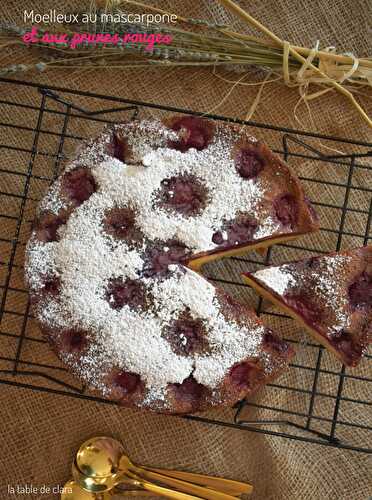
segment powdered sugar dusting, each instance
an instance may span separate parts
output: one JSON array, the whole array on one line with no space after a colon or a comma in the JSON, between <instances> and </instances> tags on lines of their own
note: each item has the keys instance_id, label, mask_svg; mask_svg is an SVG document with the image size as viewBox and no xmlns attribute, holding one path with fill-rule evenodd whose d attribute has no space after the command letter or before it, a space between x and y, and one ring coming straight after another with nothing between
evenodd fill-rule
<instances>
[{"instance_id":1,"label":"powdered sugar dusting","mask_svg":"<svg viewBox=\"0 0 372 500\"><path fill-rule=\"evenodd\" d=\"M154 241L176 240L183 243L195 254L215 249L211 236L224 222L234 219L242 209L260 221L254 238L267 237L279 229L270 214L259 213L259 203L268 188L259 180L246 180L239 176L229 155L234 139L230 131L217 128L216 136L210 145L202 151L191 149L184 153L167 148L167 140L175 134L156 121L146 121L123 126L131 151L131 165L108 156L106 152L111 133L105 131L99 141L92 141L66 169L84 166L90 167L98 189L70 214L68 220L58 231L59 242L39 243L34 233L27 247L27 266L26 275L32 291L42 297L35 312L43 325L60 330L77 329L89 332L90 342L86 351L80 356L79 367L75 367L82 377L105 394L110 393L104 377L114 368L139 374L146 388L142 405L151 405L153 401L165 399L168 383L181 383L192 374L197 381L212 389L215 396L226 374L234 364L251 357L261 358L266 371L270 372L272 365L260 348L265 328L253 317L242 326L224 317L214 287L198 274L177 264L171 264L168 269L170 275L163 279L145 278L143 274L146 253ZM164 179L185 174L194 176L207 187L208 198L205 208L195 217L187 218L178 213L172 213L156 206L156 194ZM185 311L205 324L209 350L185 356L176 355L163 332ZM134 310L128 305L115 310L106 298L107 285L112 278L140 280L152 305L142 310ZM104 228L105 214L114 207L132 207L143 238L134 245L109 235ZM40 205L40 209L56 213L66 206L59 179ZM59 296L43 297L43 284L46 276L59 276L61 281ZM73 355L64 352L64 360L73 363Z\"/></svg>"},{"instance_id":2,"label":"powdered sugar dusting","mask_svg":"<svg viewBox=\"0 0 372 500\"><path fill-rule=\"evenodd\" d=\"M254 273L254 277L263 282L273 290L277 293L283 295L287 291L289 287L295 283L295 280L292 274L291 274L289 266L284 265L279 267L269 267L258 271Z\"/></svg>"},{"instance_id":3,"label":"powdered sugar dusting","mask_svg":"<svg viewBox=\"0 0 372 500\"><path fill-rule=\"evenodd\" d=\"M321 268L321 272L314 272L312 273L315 283L315 294L322 300L325 307L334 312L334 322L330 327L333 333L339 331L343 328L347 327L347 321L348 315L345 310L348 302L345 293L336 293L340 289L338 277L351 258L343 255L335 255L331 256L320 258Z\"/></svg>"},{"instance_id":4,"label":"powdered sugar dusting","mask_svg":"<svg viewBox=\"0 0 372 500\"><path fill-rule=\"evenodd\" d=\"M232 366L248 358L260 358L262 353L258 354L260 351L259 347L262 341L262 336L264 333L264 329L263 325L253 324L242 327L235 324L227 324L219 315L210 320L213 326L209 335L208 339L212 347L213 356L202 356L198 357L195 369L194 376L197 380L206 385L214 388L223 378Z\"/></svg>"},{"instance_id":5,"label":"powdered sugar dusting","mask_svg":"<svg viewBox=\"0 0 372 500\"><path fill-rule=\"evenodd\" d=\"M175 238L189 246L196 253L211 250L217 247L212 241L213 233L221 227L221 222L232 220L242 209L260 222L256 239L262 238L278 230L279 224L269 215L265 218L259 211L259 204L266 189L259 180L245 180L236 173L233 160L225 155L230 140L229 136L217 135L215 140L206 150L198 151L192 148L185 152L164 148L152 149L148 152L140 145L139 150L147 153L141 158L143 166L139 165L128 169L124 168L121 162L110 159L93 168L93 172L101 191L107 193L114 202L122 205L130 203L136 206L138 224L148 238L165 240ZM190 218L185 218L181 214L171 213L160 208L154 209L155 198L154 194L159 190L164 179L189 173L199 179L207 187L209 198L207 205L200 215ZM134 156L138 156L137 146L133 146Z\"/></svg>"},{"instance_id":6,"label":"powdered sugar dusting","mask_svg":"<svg viewBox=\"0 0 372 500\"><path fill-rule=\"evenodd\" d=\"M272 290L285 298L287 294L292 295L297 297L306 296L311 292L312 302L320 308L326 311L328 335L332 336L348 326L349 315L347 311L348 299L342 284L341 276L352 257L345 255L336 254L332 255L326 255L315 259L315 265L312 265L310 260L270 267L258 271L253 273L253 277ZM318 320L321 324L322 319L319 316Z\"/></svg>"},{"instance_id":7,"label":"powdered sugar dusting","mask_svg":"<svg viewBox=\"0 0 372 500\"><path fill-rule=\"evenodd\" d=\"M31 290L36 290L42 287L44 278L50 274L58 275L58 270L55 264L54 257L55 256L57 243L52 242L47 245L36 240L31 239L28 245L26 255L27 253L27 264L25 268L26 278Z\"/></svg>"},{"instance_id":8,"label":"powdered sugar dusting","mask_svg":"<svg viewBox=\"0 0 372 500\"><path fill-rule=\"evenodd\" d=\"M195 272L188 269L173 275L168 280L155 282L152 287L155 308L164 321L169 321L174 315L173 310L177 312L187 308L190 313L193 317L207 320L219 314L219 308L216 302L215 289L211 284L202 278ZM171 303L173 309L164 308L163 303ZM171 312L171 317L167 316Z\"/></svg>"}]
</instances>

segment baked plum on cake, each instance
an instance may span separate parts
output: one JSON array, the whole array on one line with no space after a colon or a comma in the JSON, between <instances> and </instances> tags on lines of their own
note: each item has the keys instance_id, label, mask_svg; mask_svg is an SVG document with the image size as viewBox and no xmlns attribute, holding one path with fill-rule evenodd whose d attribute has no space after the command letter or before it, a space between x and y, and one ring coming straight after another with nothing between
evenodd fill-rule
<instances>
[{"instance_id":1,"label":"baked plum on cake","mask_svg":"<svg viewBox=\"0 0 372 500\"><path fill-rule=\"evenodd\" d=\"M245 280L264 297L275 303L296 319L322 344L339 358L346 366L356 366L372 341L372 245L351 250L324 255L264 269L251 274L244 274Z\"/></svg>"},{"instance_id":2,"label":"baked plum on cake","mask_svg":"<svg viewBox=\"0 0 372 500\"><path fill-rule=\"evenodd\" d=\"M59 357L85 382L105 395L126 405L173 413L183 413L220 405L231 405L276 376L288 363L293 354L292 348L263 325L252 310L225 295L195 271L205 261L247 249L265 246L318 229L314 214L294 173L262 144L237 127L188 116L177 116L162 121L148 120L125 123L106 130L96 139L86 143L52 186L39 206L36 220L26 253L26 276L36 317L43 331Z\"/></svg>"}]
</instances>

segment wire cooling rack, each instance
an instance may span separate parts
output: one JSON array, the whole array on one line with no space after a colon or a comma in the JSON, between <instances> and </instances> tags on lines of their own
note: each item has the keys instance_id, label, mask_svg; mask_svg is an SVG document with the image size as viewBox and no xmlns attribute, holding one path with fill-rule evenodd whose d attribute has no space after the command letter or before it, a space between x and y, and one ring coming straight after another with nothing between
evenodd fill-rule
<instances>
[{"instance_id":1,"label":"wire cooling rack","mask_svg":"<svg viewBox=\"0 0 372 500\"><path fill-rule=\"evenodd\" d=\"M349 371L323 349L304 335L291 319L257 297L239 278L240 272L287 260L367 244L371 241L372 197L372 143L333 137L253 122L246 122L216 115L207 115L215 120L234 121L249 128L295 168L320 216L321 231L292 243L272 246L264 255L255 253L208 265L205 274L213 281L255 304L257 312L281 331L286 339L296 345L299 354L284 375L266 388L256 398L242 401L232 409L185 417L199 422L230 427L363 452L371 453L371 414L372 400L371 355L367 355L359 367ZM34 322L22 276L24 250L36 204L49 184L57 176L62 160L68 158L81 140L98 132L103 125L143 116L175 112L202 115L188 110L55 87L45 88L37 84L0 78L0 103L0 297L0 383L40 391L114 404L90 393L73 378L50 352Z\"/></svg>"}]
</instances>

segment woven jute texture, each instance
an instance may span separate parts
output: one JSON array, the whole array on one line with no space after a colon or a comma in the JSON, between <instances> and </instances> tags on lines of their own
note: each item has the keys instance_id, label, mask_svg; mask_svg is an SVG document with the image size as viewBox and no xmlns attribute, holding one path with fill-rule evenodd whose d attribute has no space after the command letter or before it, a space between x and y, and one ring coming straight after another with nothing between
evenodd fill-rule
<instances>
[{"instance_id":1,"label":"woven jute texture","mask_svg":"<svg viewBox=\"0 0 372 500\"><path fill-rule=\"evenodd\" d=\"M315 500L366 500L372 493L367 455L273 436L208 425L179 418L143 413L94 402L1 384L0 396L1 446L0 471L1 499L58 499L58 494L42 494L41 486L62 486L70 478L70 466L74 453L82 441L94 435L111 435L123 441L128 454L138 462L223 476L254 483L254 500L310 499ZM17 76L30 81L208 112L212 110L227 116L244 118L257 92L257 87L237 85L224 100L233 85L213 75L211 69L195 68L173 70L151 68L123 71L55 71ZM268 0L264 2L241 1L240 4L280 36L294 43L313 46L318 38L324 47L333 45L364 57L372 52L368 35L369 2L361 0L310 1L300 0ZM312 103L311 110L317 132L371 141L371 133L343 98L333 93ZM289 127L314 128L305 108L300 108L301 126L296 121L292 112L299 97L297 91L275 83L264 89L255 117L257 121ZM309 405L309 394L313 381L313 371L291 369L280 378L280 383L300 388L297 392L272 388L264 390L256 399L260 403L306 413ZM213 0L152 2L181 15L230 23L235 30L247 31L246 27L235 20ZM0 7L1 19L22 24L24 8L42 12L55 8L61 13L85 8L82 2L31 1L2 1ZM328 164L293 157L289 162L303 176L341 183L347 181L347 169ZM363 235L370 198L367 192L351 190L347 207L362 211L351 211L345 221L345 232ZM17 314L4 314L1 330L16 335L21 329L26 303L26 295L9 290L5 309ZM209 266L204 274L230 282L240 282L239 272L253 267L244 261L227 260ZM305 181L305 189L311 198L332 204L343 205L345 188ZM47 182L35 177L30 184L20 239L26 241L36 205L32 200L40 197L47 187ZM21 359L47 365L60 366L45 344L25 340ZM6 84L0 86L0 98L38 106L41 98L34 89ZM36 110L2 105L1 121L34 128L37 117ZM340 406L340 420L371 426L371 413L366 406L343 402ZM1 169L26 173L30 154L8 150L1 155ZM32 147L32 132L1 127L1 143L26 148ZM326 251L335 249L337 233L323 233L302 239L299 245ZM0 175L0 192L23 194L25 177L9 174ZM365 400L370 397L370 386L349 379L345 384L344 397ZM344 441L367 447L366 434L358 428L341 426L336 432ZM23 288L23 248L20 244L16 252L10 284L12 288ZM276 318L272 325L288 338L304 339L304 333L290 321ZM313 414L328 419L332 417L336 399L316 397ZM100 124L84 120L71 122L70 134L89 136L99 131ZM337 230L341 213L325 207L318 207L322 226ZM318 349L300 345L296 359L297 364L315 367ZM337 394L338 377L324 372L320 375L318 391L325 394ZM12 335L0 339L0 356L14 358L18 340ZM225 284L226 289L236 297L255 305L257 297L245 287ZM278 262L298 258L308 253L281 247L273 251L273 261ZM2 213L15 217L19 212L19 202L12 196L0 199ZM34 175L46 176L51 174L51 160L38 154L34 166ZM273 131L255 129L252 133L258 135L275 148L280 148L281 135ZM41 126L45 130L61 130L62 116L46 113ZM58 146L57 137L41 134L39 150L56 152ZM372 185L369 170L358 169L353 176L353 186ZM15 232L14 219L1 219L1 238L13 239ZM21 61L26 52L0 52L0 65ZM40 488L37 494L9 493L8 488L27 484ZM325 353L321 362L323 370L338 371L341 365ZM363 244L363 237L345 235L341 247L348 248ZM234 411L227 408L207 415L231 423ZM41 338L37 326L30 317L26 330L27 337ZM243 416L250 419L263 418L263 411L250 407ZM312 425L319 431L329 432L330 424L327 420L315 420ZM362 376L371 375L367 362L363 361L354 374ZM71 97L75 103L92 108L92 99ZM57 389L53 382L33 378L32 383ZM240 78L241 74L218 71L231 82ZM10 247L3 243L0 260L7 262ZM77 144L66 139L64 153L72 153ZM73 384L74 379L61 370L59 378ZM361 102L372 112L370 95ZM11 362L0 361L0 369L11 369ZM31 384L30 377L19 375L16 380ZM8 268L2 265L0 277L3 284ZM273 426L273 430L289 431L285 426ZM352 146L343 146L345 152L355 151ZM264 304L266 310L275 310L268 304ZM317 141L308 141L318 149ZM248 76L244 82L256 81Z\"/></svg>"}]
</instances>

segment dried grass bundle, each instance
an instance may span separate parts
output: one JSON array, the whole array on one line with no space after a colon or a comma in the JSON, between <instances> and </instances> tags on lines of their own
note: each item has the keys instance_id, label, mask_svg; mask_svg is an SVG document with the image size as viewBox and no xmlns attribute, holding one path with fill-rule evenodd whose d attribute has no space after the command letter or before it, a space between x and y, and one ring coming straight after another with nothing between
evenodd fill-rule
<instances>
[{"instance_id":1,"label":"dried grass bundle","mask_svg":"<svg viewBox=\"0 0 372 500\"><path fill-rule=\"evenodd\" d=\"M260 89L247 117L251 118L259 101L263 86L274 81L283 81L288 87L298 87L301 101L307 102L334 90L344 95L355 108L363 119L372 127L372 120L355 98L355 94L363 94L372 87L372 58L358 58L351 54L337 54L334 48L319 50L319 43L313 48L299 47L281 39L231 0L216 0L250 26L264 34L266 38L260 38L232 31L228 26L177 16L177 25L152 24L148 26L144 24L104 23L98 21L94 24L59 26L54 27L54 31L68 32L71 36L78 31L90 31L94 33L133 33L146 34L159 33L172 35L172 41L169 45L159 44L149 51L141 44L131 43L122 43L116 46L88 45L83 44L74 50L55 44L35 44L38 51L38 61L34 63L14 64L0 69L0 76L33 70L42 71L49 68L100 68L104 67L118 69L153 66L166 68L182 66L211 66L215 74L221 78L227 80L216 72L217 67L226 67L244 72L243 77L231 82L234 86L240 84L247 71L259 71L262 76L259 83ZM92 3L91 14L97 14L97 20L101 19L100 13L124 14L123 6L131 6L163 14L172 14L163 10L132 0L105 0ZM12 48L23 44L21 37L27 29L0 22L0 47Z\"/></svg>"}]
</instances>

